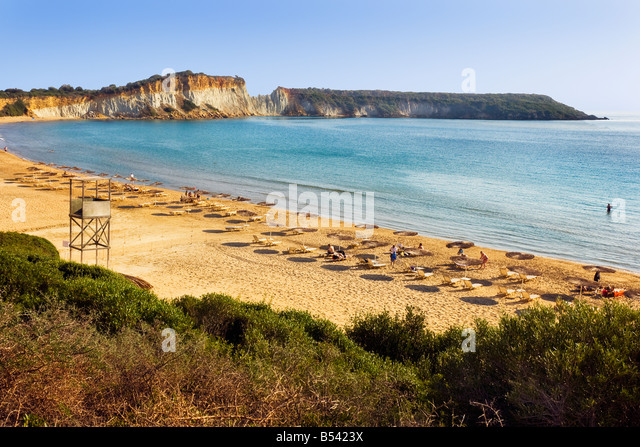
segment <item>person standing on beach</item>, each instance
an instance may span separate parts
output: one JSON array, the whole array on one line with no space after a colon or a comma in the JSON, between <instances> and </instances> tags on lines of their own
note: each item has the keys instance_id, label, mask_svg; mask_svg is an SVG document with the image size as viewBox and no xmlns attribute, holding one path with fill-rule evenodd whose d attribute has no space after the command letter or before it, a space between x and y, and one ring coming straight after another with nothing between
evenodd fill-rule
<instances>
[{"instance_id":1,"label":"person standing on beach","mask_svg":"<svg viewBox=\"0 0 640 447\"><path fill-rule=\"evenodd\" d=\"M479 253L481 254L480 258L482 262L482 264L480 268L484 269L488 260L488 256L482 251Z\"/></svg>"},{"instance_id":2,"label":"person standing on beach","mask_svg":"<svg viewBox=\"0 0 640 447\"><path fill-rule=\"evenodd\" d=\"M394 267L397 259L397 249L395 244L391 246L390 257L392 267Z\"/></svg>"}]
</instances>

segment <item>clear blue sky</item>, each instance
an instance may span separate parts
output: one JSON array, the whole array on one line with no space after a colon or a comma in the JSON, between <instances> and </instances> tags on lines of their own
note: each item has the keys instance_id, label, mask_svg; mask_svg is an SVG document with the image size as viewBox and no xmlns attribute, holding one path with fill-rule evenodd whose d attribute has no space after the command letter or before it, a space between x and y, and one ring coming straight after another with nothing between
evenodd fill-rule
<instances>
[{"instance_id":1,"label":"clear blue sky","mask_svg":"<svg viewBox=\"0 0 640 447\"><path fill-rule=\"evenodd\" d=\"M178 1L62 1L0 0L0 31L3 37L0 53L0 89L59 86L63 84L94 88L144 79L167 68L219 75L238 75L245 78L250 95L270 93L276 86L421 91L462 92L462 69L471 68L475 71L477 93L541 93L589 113L604 111L640 111L640 0L534 0L350 1L276 0Z\"/></svg>"}]
</instances>

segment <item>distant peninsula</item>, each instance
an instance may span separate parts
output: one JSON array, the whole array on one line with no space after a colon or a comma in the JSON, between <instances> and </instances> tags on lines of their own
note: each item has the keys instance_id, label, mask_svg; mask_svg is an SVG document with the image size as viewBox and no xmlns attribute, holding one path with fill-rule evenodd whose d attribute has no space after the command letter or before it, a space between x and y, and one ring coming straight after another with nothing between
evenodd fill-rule
<instances>
[{"instance_id":1,"label":"distant peninsula","mask_svg":"<svg viewBox=\"0 0 640 447\"><path fill-rule=\"evenodd\" d=\"M162 76L158 75L122 86L111 85L97 90L87 90L69 85L26 91L15 89L0 90L0 117L103 119L209 119L254 116L362 117L508 120L589 120L606 119L587 114L544 95L530 94L422 93L375 90L336 90L312 88L303 89L278 87L269 95L249 96L244 79L237 76L215 76L185 71Z\"/></svg>"}]
</instances>

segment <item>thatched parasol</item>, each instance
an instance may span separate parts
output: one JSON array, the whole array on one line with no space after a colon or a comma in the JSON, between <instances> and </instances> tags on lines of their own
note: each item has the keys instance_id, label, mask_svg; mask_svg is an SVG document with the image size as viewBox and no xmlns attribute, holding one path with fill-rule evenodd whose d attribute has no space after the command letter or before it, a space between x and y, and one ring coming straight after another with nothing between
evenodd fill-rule
<instances>
[{"instance_id":1,"label":"thatched parasol","mask_svg":"<svg viewBox=\"0 0 640 447\"><path fill-rule=\"evenodd\" d=\"M418 233L413 231L396 231L395 230L394 235L405 236L414 236L418 235Z\"/></svg>"},{"instance_id":2,"label":"thatched parasol","mask_svg":"<svg viewBox=\"0 0 640 447\"><path fill-rule=\"evenodd\" d=\"M584 288L596 289L601 286L599 283L594 281L578 277L567 277L566 280L570 283L578 287L580 291L580 296L581 296Z\"/></svg>"},{"instance_id":3,"label":"thatched parasol","mask_svg":"<svg viewBox=\"0 0 640 447\"><path fill-rule=\"evenodd\" d=\"M477 258L471 258L464 256L453 256L449 258L457 264L462 265L463 265L467 267L475 265L481 265L483 261Z\"/></svg>"},{"instance_id":4,"label":"thatched parasol","mask_svg":"<svg viewBox=\"0 0 640 447\"><path fill-rule=\"evenodd\" d=\"M569 277L565 278L568 282L576 286L577 286L596 288L600 286L600 284L594 281L587 279L579 277Z\"/></svg>"},{"instance_id":5,"label":"thatched parasol","mask_svg":"<svg viewBox=\"0 0 640 447\"><path fill-rule=\"evenodd\" d=\"M427 250L423 249L419 249L415 248L417 249L411 249L405 250L405 253L411 256L433 256L433 253Z\"/></svg>"},{"instance_id":6,"label":"thatched parasol","mask_svg":"<svg viewBox=\"0 0 640 447\"><path fill-rule=\"evenodd\" d=\"M361 229L359 228L372 229L378 229L379 227L378 225L372 224L358 224L354 227Z\"/></svg>"},{"instance_id":7,"label":"thatched parasol","mask_svg":"<svg viewBox=\"0 0 640 447\"><path fill-rule=\"evenodd\" d=\"M509 265L508 270L512 271L526 275L531 275L540 276L541 274L540 272L534 269L523 266L510 266Z\"/></svg>"},{"instance_id":8,"label":"thatched parasol","mask_svg":"<svg viewBox=\"0 0 640 447\"><path fill-rule=\"evenodd\" d=\"M338 233L330 233L326 235L331 238L335 238L341 240L354 240L355 238L354 236Z\"/></svg>"},{"instance_id":9,"label":"thatched parasol","mask_svg":"<svg viewBox=\"0 0 640 447\"><path fill-rule=\"evenodd\" d=\"M523 260L529 260L534 258L535 256L532 254L523 253L519 252L506 252L505 256L512 259Z\"/></svg>"},{"instance_id":10,"label":"thatched parasol","mask_svg":"<svg viewBox=\"0 0 640 447\"><path fill-rule=\"evenodd\" d=\"M239 216L250 217L255 216L258 214L254 212L249 210L241 209L243 210L238 210L237 213Z\"/></svg>"},{"instance_id":11,"label":"thatched parasol","mask_svg":"<svg viewBox=\"0 0 640 447\"><path fill-rule=\"evenodd\" d=\"M633 299L639 299L640 297L640 291L636 290L626 290L624 294L627 297Z\"/></svg>"},{"instance_id":12,"label":"thatched parasol","mask_svg":"<svg viewBox=\"0 0 640 447\"><path fill-rule=\"evenodd\" d=\"M131 282L137 286L145 290L149 290L153 288L151 284L144 280L140 278L134 276L123 274L124 277Z\"/></svg>"},{"instance_id":13,"label":"thatched parasol","mask_svg":"<svg viewBox=\"0 0 640 447\"><path fill-rule=\"evenodd\" d=\"M475 245L473 242L465 241L457 241L446 244L447 248L461 248L466 249L474 246Z\"/></svg>"},{"instance_id":14,"label":"thatched parasol","mask_svg":"<svg viewBox=\"0 0 640 447\"><path fill-rule=\"evenodd\" d=\"M360 247L366 249L370 249L388 245L387 243L379 241L371 240L366 240L361 243Z\"/></svg>"},{"instance_id":15,"label":"thatched parasol","mask_svg":"<svg viewBox=\"0 0 640 447\"><path fill-rule=\"evenodd\" d=\"M583 266L583 269L595 272L608 273L613 273L617 272L613 269L606 267L594 265L586 265L588 266Z\"/></svg>"}]
</instances>

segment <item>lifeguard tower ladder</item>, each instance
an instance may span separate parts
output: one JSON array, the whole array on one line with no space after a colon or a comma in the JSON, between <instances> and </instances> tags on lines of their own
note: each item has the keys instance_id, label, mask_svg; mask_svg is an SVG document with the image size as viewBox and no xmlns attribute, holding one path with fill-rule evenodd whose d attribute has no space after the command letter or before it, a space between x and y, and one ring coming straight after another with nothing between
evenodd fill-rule
<instances>
[{"instance_id":1,"label":"lifeguard tower ladder","mask_svg":"<svg viewBox=\"0 0 640 447\"><path fill-rule=\"evenodd\" d=\"M98 252L106 249L106 267L108 268L110 248L111 200L111 180L100 177L86 177L82 178L71 178L69 185L70 210L69 212L70 224L69 247L70 251L69 260L74 249L80 252L80 263L84 261L84 252L94 250L95 254L95 261L98 265ZM80 197L74 197L74 185L80 189Z\"/></svg>"}]
</instances>

